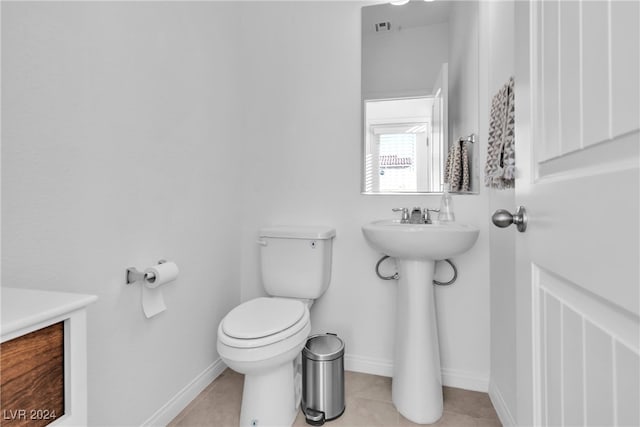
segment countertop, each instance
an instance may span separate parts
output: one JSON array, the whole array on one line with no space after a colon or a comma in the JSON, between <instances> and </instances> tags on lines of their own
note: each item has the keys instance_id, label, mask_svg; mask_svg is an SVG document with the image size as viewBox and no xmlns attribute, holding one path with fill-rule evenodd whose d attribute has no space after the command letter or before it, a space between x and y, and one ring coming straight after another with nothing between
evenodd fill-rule
<instances>
[{"instance_id":1,"label":"countertop","mask_svg":"<svg viewBox=\"0 0 640 427\"><path fill-rule=\"evenodd\" d=\"M10 335L17 331L64 315L82 308L96 301L98 296L93 295L62 292L4 287L0 287L1 312L0 323L0 332L3 341Z\"/></svg>"}]
</instances>

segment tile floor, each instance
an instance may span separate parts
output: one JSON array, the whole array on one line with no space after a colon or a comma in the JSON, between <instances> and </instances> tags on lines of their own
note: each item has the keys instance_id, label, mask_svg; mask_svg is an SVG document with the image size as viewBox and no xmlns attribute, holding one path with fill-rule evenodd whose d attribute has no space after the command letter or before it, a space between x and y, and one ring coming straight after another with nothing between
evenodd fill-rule
<instances>
[{"instance_id":1,"label":"tile floor","mask_svg":"<svg viewBox=\"0 0 640 427\"><path fill-rule=\"evenodd\" d=\"M346 411L341 417L326 423L325 427L360 426L417 426L397 412L391 401L391 378L346 371L345 375ZM170 423L169 427L183 426L188 427L204 426L219 427L233 427L238 426L243 384L243 376L231 370L227 369L210 385L201 393ZM494 409L487 394L448 387L444 387L444 416L434 426L453 426L457 427L476 426L501 426ZM293 426L299 427L308 426L300 412Z\"/></svg>"}]
</instances>

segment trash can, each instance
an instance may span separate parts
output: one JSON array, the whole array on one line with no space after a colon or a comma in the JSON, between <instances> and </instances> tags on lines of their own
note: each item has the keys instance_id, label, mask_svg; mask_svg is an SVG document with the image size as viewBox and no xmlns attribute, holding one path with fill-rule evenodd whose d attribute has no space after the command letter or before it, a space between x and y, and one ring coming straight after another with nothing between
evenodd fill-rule
<instances>
[{"instance_id":1,"label":"trash can","mask_svg":"<svg viewBox=\"0 0 640 427\"><path fill-rule=\"evenodd\" d=\"M345 409L344 390L344 342L335 334L328 333L310 336L302 352L302 407L307 423L313 425L322 425L326 421L337 418L342 415Z\"/></svg>"}]
</instances>

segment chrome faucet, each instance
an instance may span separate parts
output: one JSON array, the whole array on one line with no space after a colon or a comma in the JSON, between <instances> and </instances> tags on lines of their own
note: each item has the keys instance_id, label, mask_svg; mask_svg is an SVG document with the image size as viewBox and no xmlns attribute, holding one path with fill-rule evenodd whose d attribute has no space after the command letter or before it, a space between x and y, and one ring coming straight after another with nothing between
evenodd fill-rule
<instances>
[{"instance_id":1,"label":"chrome faucet","mask_svg":"<svg viewBox=\"0 0 640 427\"><path fill-rule=\"evenodd\" d=\"M409 223L409 213L408 208L393 208L392 211L395 212L401 212L402 214L401 221L399 222L404 223Z\"/></svg>"},{"instance_id":2,"label":"chrome faucet","mask_svg":"<svg viewBox=\"0 0 640 427\"><path fill-rule=\"evenodd\" d=\"M425 223L422 212L422 209L419 207L414 207L411 212L411 213L409 221L410 224L421 224Z\"/></svg>"},{"instance_id":3,"label":"chrome faucet","mask_svg":"<svg viewBox=\"0 0 640 427\"><path fill-rule=\"evenodd\" d=\"M437 209L433 209L425 208L423 211L423 222L426 224L432 224L432 221L430 216L430 212L438 212L441 210Z\"/></svg>"},{"instance_id":4,"label":"chrome faucet","mask_svg":"<svg viewBox=\"0 0 640 427\"><path fill-rule=\"evenodd\" d=\"M432 209L426 208L422 209L419 207L414 207L410 213L408 208L393 208L392 210L395 212L401 212L402 216L400 222L404 224L433 224L430 216L430 212L439 212L439 209Z\"/></svg>"}]
</instances>

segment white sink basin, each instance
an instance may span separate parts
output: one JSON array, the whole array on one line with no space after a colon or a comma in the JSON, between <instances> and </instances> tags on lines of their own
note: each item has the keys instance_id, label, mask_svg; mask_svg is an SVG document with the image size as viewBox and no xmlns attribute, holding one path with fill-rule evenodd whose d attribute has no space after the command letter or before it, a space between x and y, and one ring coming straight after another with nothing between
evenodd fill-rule
<instances>
[{"instance_id":1,"label":"white sink basin","mask_svg":"<svg viewBox=\"0 0 640 427\"><path fill-rule=\"evenodd\" d=\"M456 223L426 224L404 224L397 220L378 220L362 226L363 234L370 245L379 251L392 257L406 259L414 259L443 260L464 253L474 245L478 237L479 231L477 227Z\"/></svg>"}]
</instances>

